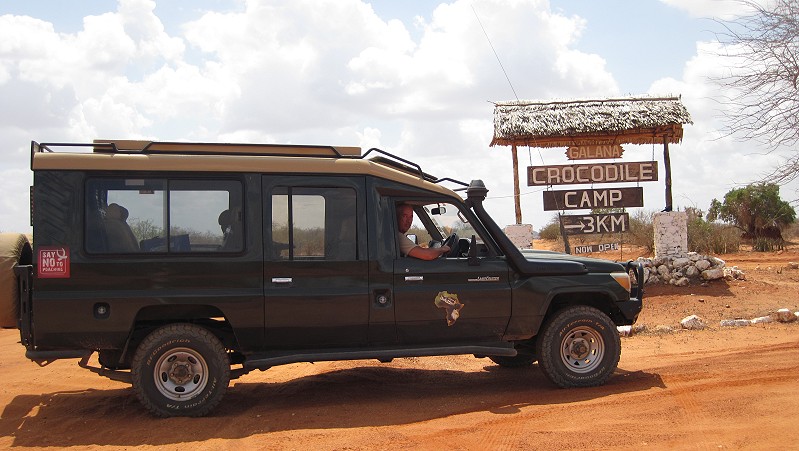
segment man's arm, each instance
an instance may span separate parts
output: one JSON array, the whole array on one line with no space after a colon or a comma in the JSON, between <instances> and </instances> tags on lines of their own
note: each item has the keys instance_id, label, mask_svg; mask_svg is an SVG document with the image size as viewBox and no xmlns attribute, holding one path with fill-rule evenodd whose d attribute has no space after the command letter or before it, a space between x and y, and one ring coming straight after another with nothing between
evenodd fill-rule
<instances>
[{"instance_id":1,"label":"man's arm","mask_svg":"<svg viewBox=\"0 0 799 451\"><path fill-rule=\"evenodd\" d=\"M450 246L443 246L436 248L424 248L419 246L402 233L398 233L397 237L402 255L409 257L425 260L433 260L450 251Z\"/></svg>"},{"instance_id":2,"label":"man's arm","mask_svg":"<svg viewBox=\"0 0 799 451\"><path fill-rule=\"evenodd\" d=\"M425 260L433 260L438 258L442 255L446 254L450 251L450 247L445 245L437 248L423 248L417 245L410 250L407 255L414 258Z\"/></svg>"}]
</instances>

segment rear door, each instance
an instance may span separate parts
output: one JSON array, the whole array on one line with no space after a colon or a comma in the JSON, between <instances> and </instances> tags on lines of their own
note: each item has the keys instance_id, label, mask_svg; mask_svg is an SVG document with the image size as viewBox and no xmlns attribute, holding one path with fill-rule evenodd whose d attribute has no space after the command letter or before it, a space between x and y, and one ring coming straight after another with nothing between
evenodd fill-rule
<instances>
[{"instance_id":1,"label":"rear door","mask_svg":"<svg viewBox=\"0 0 799 451\"><path fill-rule=\"evenodd\" d=\"M366 221L364 197L364 179L360 177L287 177L263 176L264 219L264 276L266 347L276 349L359 346L366 344L369 318L368 267L366 256Z\"/></svg>"}]
</instances>

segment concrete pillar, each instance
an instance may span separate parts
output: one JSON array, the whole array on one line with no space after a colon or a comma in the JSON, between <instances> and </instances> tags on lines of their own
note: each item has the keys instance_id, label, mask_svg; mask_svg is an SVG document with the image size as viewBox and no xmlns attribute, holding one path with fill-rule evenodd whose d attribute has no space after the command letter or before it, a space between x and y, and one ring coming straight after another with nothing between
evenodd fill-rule
<instances>
[{"instance_id":1,"label":"concrete pillar","mask_svg":"<svg viewBox=\"0 0 799 451\"><path fill-rule=\"evenodd\" d=\"M687 228L687 214L684 212L660 212L655 214L653 220L654 236L655 258L662 257L676 257L685 256L688 251Z\"/></svg>"},{"instance_id":2,"label":"concrete pillar","mask_svg":"<svg viewBox=\"0 0 799 451\"><path fill-rule=\"evenodd\" d=\"M509 225L504 228L504 232L515 246L522 249L532 249L533 231L531 224L515 224L513 225Z\"/></svg>"}]
</instances>

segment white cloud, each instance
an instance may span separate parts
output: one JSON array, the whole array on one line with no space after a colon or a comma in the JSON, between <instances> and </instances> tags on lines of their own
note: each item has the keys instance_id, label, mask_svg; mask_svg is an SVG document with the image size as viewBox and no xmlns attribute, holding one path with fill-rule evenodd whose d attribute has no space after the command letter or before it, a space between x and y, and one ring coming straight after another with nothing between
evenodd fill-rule
<instances>
[{"instance_id":1,"label":"white cloud","mask_svg":"<svg viewBox=\"0 0 799 451\"><path fill-rule=\"evenodd\" d=\"M742 1L738 0L660 0L661 2L689 13L692 17L701 18L711 18L727 20L743 15L751 11ZM760 3L756 0L755 3Z\"/></svg>"},{"instance_id":2,"label":"white cloud","mask_svg":"<svg viewBox=\"0 0 799 451\"><path fill-rule=\"evenodd\" d=\"M15 232L26 233L30 231L29 187L31 183L30 173L26 167L25 169L12 169L0 170L0 190L3 194L0 198L0 232ZM16 156L23 158L18 152L15 152ZM27 154L28 159L30 154Z\"/></svg>"},{"instance_id":3,"label":"white cloud","mask_svg":"<svg viewBox=\"0 0 799 451\"><path fill-rule=\"evenodd\" d=\"M707 212L712 198L722 199L727 191L759 180L773 169L783 159L779 149L772 149L751 141L743 142L725 132L725 128L722 119L729 106L721 100L731 95L730 91L712 82L712 78L726 71L736 69L728 67L731 62L718 56L722 50L717 43L699 42L697 46L697 54L686 62L681 80L662 79L655 82L650 89L651 94L680 93L684 104L691 114L694 124L684 126L684 138L682 144L673 147L670 153L673 172L674 205L695 206ZM785 194L796 189L794 185L786 187Z\"/></svg>"},{"instance_id":4,"label":"white cloud","mask_svg":"<svg viewBox=\"0 0 799 451\"><path fill-rule=\"evenodd\" d=\"M526 98L609 96L619 89L601 57L572 49L586 23L583 19L553 14L545 0L460 0L438 6L430 17L417 17L415 39L400 21L380 19L366 2L355 0L244 1L234 12L209 12L179 28L181 35L168 34L152 0L120 0L115 10L84 18L82 29L75 33L60 33L58 26L35 18L9 15L0 16L0 95L15 102L13 108L0 105L0 151L9 158L11 149L25 149L30 139L49 141L86 141L96 138L269 142L378 146L417 161L432 173L461 179L484 178L496 203L488 207L502 224L513 221L510 151L506 148L487 148L492 134L492 101L514 98L505 76L477 20L477 14L518 94ZM1 170L17 186L14 217L25 217L28 182L24 182L28 155L3 159ZM0 229L20 225L8 216L0 218ZM534 203L523 207L525 211L541 211ZM533 221L539 228L549 217Z\"/></svg>"}]
</instances>

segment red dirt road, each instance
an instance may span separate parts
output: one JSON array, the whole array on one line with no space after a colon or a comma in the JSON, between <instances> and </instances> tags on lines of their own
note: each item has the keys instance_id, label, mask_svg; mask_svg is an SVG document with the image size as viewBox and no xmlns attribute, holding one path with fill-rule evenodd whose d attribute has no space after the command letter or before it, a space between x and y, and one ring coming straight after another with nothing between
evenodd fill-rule
<instances>
[{"instance_id":1,"label":"red dirt road","mask_svg":"<svg viewBox=\"0 0 799 451\"><path fill-rule=\"evenodd\" d=\"M71 446L83 449L126 449L134 447L173 449L641 449L799 449L799 323L772 323L733 329L718 327L718 319L761 316L781 307L799 310L799 270L782 269L785 262L799 260L796 251L779 254L738 254L724 257L730 265L737 264L747 271L747 281L716 282L705 287L649 288L641 321L651 330L658 324L675 325L691 312L704 316L712 327L702 331L684 331L667 334L647 333L622 339L622 356L617 373L604 387L564 390L554 388L536 367L504 370L488 360L468 356L402 359L386 364L370 361L295 364L249 374L233 382L222 404L207 418L154 419L144 410L127 384L106 379L78 367L75 361L58 361L42 369L26 359L16 330L0 330L0 448L34 449Z\"/></svg>"}]
</instances>

